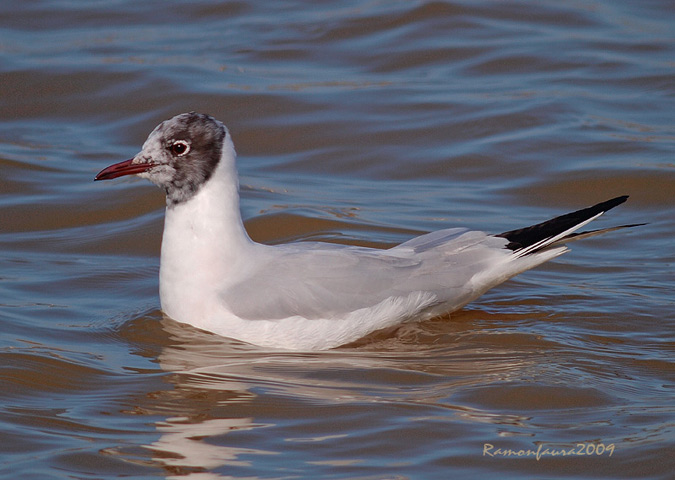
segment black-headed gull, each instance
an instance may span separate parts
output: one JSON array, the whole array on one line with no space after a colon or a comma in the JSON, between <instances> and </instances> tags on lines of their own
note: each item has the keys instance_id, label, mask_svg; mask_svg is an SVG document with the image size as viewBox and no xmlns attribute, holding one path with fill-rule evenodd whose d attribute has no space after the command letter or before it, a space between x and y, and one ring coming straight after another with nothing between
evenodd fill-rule
<instances>
[{"instance_id":1,"label":"black-headed gull","mask_svg":"<svg viewBox=\"0 0 675 480\"><path fill-rule=\"evenodd\" d=\"M181 114L161 123L149 135L140 152L132 159L107 167L94 180L105 180L132 174L146 178L165 190L167 203L160 266L160 295L162 311L173 319L220 335L267 347L301 350L330 349L359 339L372 332L410 321L422 320L455 311L497 285L518 274L539 265L567 251L566 242L623 227L617 227L578 234L572 233L627 199L624 195L534 226L494 235L456 227L427 234L386 250L322 243L301 242L272 246L256 243L249 238L241 219L234 145L226 126L210 116L193 112Z\"/></svg>"}]
</instances>

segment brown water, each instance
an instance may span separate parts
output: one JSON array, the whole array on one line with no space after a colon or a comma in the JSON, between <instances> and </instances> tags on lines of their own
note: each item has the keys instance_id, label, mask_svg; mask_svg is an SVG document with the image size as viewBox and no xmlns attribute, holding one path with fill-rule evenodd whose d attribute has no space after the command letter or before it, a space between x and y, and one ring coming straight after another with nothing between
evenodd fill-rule
<instances>
[{"instance_id":1,"label":"brown water","mask_svg":"<svg viewBox=\"0 0 675 480\"><path fill-rule=\"evenodd\" d=\"M671 478L675 468L674 259L675 138L674 11L670 1L487 2L367 1L304 2L46 1L2 2L0 18L0 471L2 478L49 479L175 478L365 478ZM640 222L650 225L574 244L572 252L511 281L449 317L384 333L324 354L269 352L201 332L161 317L157 276L164 201L160 191L138 180L94 184L93 175L108 164L131 157L157 122L189 109L210 113L230 126L239 153L243 211L253 238L268 242L314 239L384 247L441 227L465 226L497 232L517 228L624 193L631 200L595 223L598 227Z\"/></svg>"}]
</instances>

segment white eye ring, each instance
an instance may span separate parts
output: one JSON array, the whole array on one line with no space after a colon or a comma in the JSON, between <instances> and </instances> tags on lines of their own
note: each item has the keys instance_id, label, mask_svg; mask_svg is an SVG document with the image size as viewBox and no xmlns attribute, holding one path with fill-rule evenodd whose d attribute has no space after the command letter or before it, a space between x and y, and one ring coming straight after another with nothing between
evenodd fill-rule
<instances>
[{"instance_id":1,"label":"white eye ring","mask_svg":"<svg viewBox=\"0 0 675 480\"><path fill-rule=\"evenodd\" d=\"M176 156L183 156L190 152L190 145L187 141L181 140L175 140L170 147L170 151Z\"/></svg>"}]
</instances>

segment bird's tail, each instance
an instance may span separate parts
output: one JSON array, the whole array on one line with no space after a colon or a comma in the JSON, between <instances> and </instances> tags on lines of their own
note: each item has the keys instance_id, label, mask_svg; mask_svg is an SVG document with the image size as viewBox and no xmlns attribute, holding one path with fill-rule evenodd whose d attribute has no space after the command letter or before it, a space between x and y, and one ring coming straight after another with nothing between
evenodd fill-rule
<instances>
[{"instance_id":1,"label":"bird's tail","mask_svg":"<svg viewBox=\"0 0 675 480\"><path fill-rule=\"evenodd\" d=\"M639 224L625 225L577 233L575 232L607 211L623 203L628 199L627 195L614 198L580 210L557 217L542 223L527 227L502 233L494 236L506 238L509 242L506 247L514 252L517 257L521 257L572 241L587 238L615 230L643 225Z\"/></svg>"}]
</instances>

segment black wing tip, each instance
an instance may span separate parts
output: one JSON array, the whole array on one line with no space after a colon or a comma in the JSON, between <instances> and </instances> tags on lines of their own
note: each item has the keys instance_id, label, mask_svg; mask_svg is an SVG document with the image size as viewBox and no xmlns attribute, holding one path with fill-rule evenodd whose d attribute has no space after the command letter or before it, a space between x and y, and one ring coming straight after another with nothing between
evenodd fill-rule
<instances>
[{"instance_id":1,"label":"black wing tip","mask_svg":"<svg viewBox=\"0 0 675 480\"><path fill-rule=\"evenodd\" d=\"M630 195L622 195L574 212L562 215L542 223L523 228L502 233L494 236L505 238L510 241L505 248L515 251L529 247L548 238L552 238L571 228L611 209L627 201Z\"/></svg>"},{"instance_id":2,"label":"black wing tip","mask_svg":"<svg viewBox=\"0 0 675 480\"><path fill-rule=\"evenodd\" d=\"M598 204L588 208L596 208L604 212L605 212L627 201L630 195L622 195Z\"/></svg>"}]
</instances>

